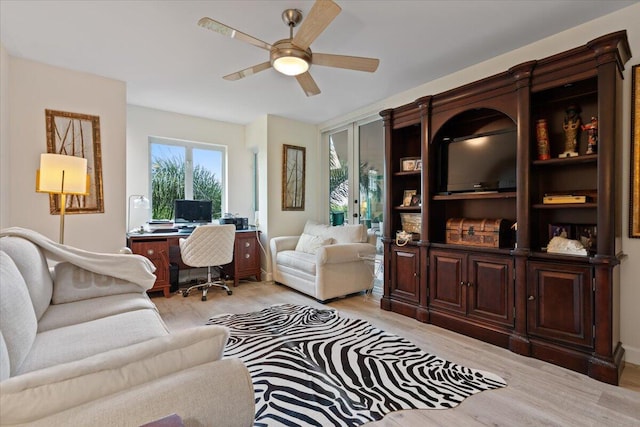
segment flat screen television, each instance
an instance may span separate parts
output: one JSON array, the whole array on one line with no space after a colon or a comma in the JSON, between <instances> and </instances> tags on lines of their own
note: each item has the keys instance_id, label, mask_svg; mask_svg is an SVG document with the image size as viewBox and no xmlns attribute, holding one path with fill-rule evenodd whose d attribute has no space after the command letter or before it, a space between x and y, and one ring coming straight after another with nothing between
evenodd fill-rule
<instances>
[{"instance_id":1,"label":"flat screen television","mask_svg":"<svg viewBox=\"0 0 640 427\"><path fill-rule=\"evenodd\" d=\"M515 128L503 131L466 136L448 140L442 145L441 160L440 191L446 193L491 191L513 191L516 187L516 169L517 137Z\"/></svg>"},{"instance_id":2,"label":"flat screen television","mask_svg":"<svg viewBox=\"0 0 640 427\"><path fill-rule=\"evenodd\" d=\"M176 199L174 202L174 224L203 224L212 222L212 201L208 200L190 200Z\"/></svg>"}]
</instances>

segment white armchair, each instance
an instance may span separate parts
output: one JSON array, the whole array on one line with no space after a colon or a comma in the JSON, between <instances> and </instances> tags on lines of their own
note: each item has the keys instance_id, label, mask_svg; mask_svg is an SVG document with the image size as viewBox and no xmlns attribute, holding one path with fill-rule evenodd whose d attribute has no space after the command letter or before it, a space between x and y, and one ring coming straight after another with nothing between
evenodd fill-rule
<instances>
[{"instance_id":1,"label":"white armchair","mask_svg":"<svg viewBox=\"0 0 640 427\"><path fill-rule=\"evenodd\" d=\"M270 245L274 281L290 287L306 294L322 302L338 297L370 289L372 285L373 265L362 258L369 258L375 255L376 249L374 245L368 242L368 237L364 225L346 225L333 227L308 221L301 236L284 236L271 238Z\"/></svg>"}]
</instances>

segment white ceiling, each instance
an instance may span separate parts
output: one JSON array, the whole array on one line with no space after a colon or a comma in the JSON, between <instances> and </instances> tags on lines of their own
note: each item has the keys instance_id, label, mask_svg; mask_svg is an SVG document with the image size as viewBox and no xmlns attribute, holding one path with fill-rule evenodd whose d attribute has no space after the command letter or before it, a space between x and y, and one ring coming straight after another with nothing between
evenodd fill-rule
<instances>
[{"instance_id":1,"label":"white ceiling","mask_svg":"<svg viewBox=\"0 0 640 427\"><path fill-rule=\"evenodd\" d=\"M445 75L638 2L615 0L564 0L430 1L336 0L343 10L310 47L315 52L380 58L380 66L374 74L317 66L309 70L323 93L307 98L294 78L284 76L271 69L237 81L223 81L222 76L268 60L268 52L248 44L199 27L195 23L205 15L269 43L288 37L288 29L281 19L282 10L298 7L306 16L313 3L299 0L265 1L187 1L62 1L0 0L0 38L9 55L125 81L127 85L127 103L236 123L246 124L267 113L315 124L326 121Z\"/></svg>"}]
</instances>

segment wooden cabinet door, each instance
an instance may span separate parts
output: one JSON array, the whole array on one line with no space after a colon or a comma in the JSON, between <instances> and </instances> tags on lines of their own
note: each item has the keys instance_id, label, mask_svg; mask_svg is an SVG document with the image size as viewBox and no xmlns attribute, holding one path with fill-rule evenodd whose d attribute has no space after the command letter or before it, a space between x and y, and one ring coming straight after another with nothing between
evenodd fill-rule
<instances>
[{"instance_id":1,"label":"wooden cabinet door","mask_svg":"<svg viewBox=\"0 0 640 427\"><path fill-rule=\"evenodd\" d=\"M432 250L430 254L429 306L435 308L441 308L447 310L466 314L466 255L461 253L446 251Z\"/></svg>"},{"instance_id":2,"label":"wooden cabinet door","mask_svg":"<svg viewBox=\"0 0 640 427\"><path fill-rule=\"evenodd\" d=\"M528 265L528 321L527 328L530 335L588 347L593 347L593 302L592 279L593 275L591 267L576 265L547 262L540 262L530 261Z\"/></svg>"},{"instance_id":3,"label":"wooden cabinet door","mask_svg":"<svg viewBox=\"0 0 640 427\"><path fill-rule=\"evenodd\" d=\"M468 296L468 316L511 327L515 326L513 313L514 303L513 291L514 287L514 269L513 260L509 257L478 255L470 254L468 258L467 290Z\"/></svg>"},{"instance_id":4,"label":"wooden cabinet door","mask_svg":"<svg viewBox=\"0 0 640 427\"><path fill-rule=\"evenodd\" d=\"M417 304L419 303L420 291L420 282L419 273L420 269L419 254L419 247L407 246L400 247L394 246L391 251L391 286L390 293L392 298L405 300Z\"/></svg>"},{"instance_id":5,"label":"wooden cabinet door","mask_svg":"<svg viewBox=\"0 0 640 427\"><path fill-rule=\"evenodd\" d=\"M260 278L260 253L256 233L252 232L237 232L235 240L235 251L234 255L235 269L234 274L236 279L252 276L257 276L259 282Z\"/></svg>"}]
</instances>

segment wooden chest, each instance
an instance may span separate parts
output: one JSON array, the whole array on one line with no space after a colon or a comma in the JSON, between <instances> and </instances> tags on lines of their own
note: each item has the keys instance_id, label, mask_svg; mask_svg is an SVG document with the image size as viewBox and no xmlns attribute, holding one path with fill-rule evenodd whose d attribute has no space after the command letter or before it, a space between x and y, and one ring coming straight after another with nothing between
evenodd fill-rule
<instances>
[{"instance_id":1,"label":"wooden chest","mask_svg":"<svg viewBox=\"0 0 640 427\"><path fill-rule=\"evenodd\" d=\"M458 218L449 218L446 224L446 243L470 246L498 248L510 246L510 230L509 221L502 219L480 219Z\"/></svg>"}]
</instances>

